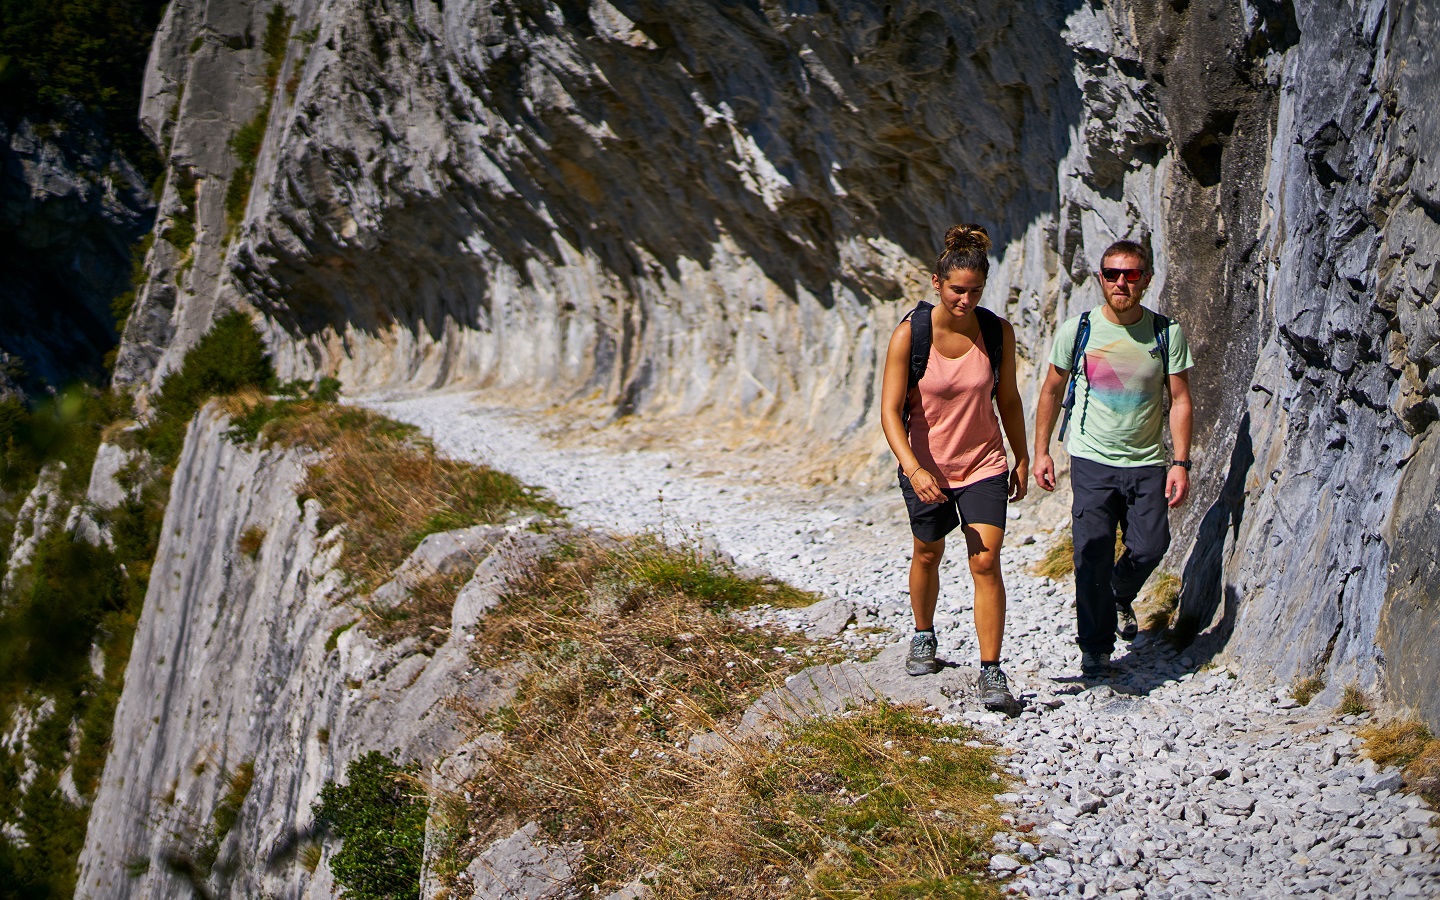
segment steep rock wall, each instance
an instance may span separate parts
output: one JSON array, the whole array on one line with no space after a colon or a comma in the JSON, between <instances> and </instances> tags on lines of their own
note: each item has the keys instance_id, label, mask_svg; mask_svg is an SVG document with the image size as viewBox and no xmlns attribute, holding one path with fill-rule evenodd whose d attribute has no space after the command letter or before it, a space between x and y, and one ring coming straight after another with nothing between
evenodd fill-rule
<instances>
[{"instance_id":1,"label":"steep rock wall","mask_svg":"<svg viewBox=\"0 0 1440 900\"><path fill-rule=\"evenodd\" d=\"M416 555L435 566L479 570L455 607L457 626L445 644L428 655L413 641L382 645L354 625L358 615L335 567L343 534L317 532L318 503L297 499L307 460L303 452L239 448L224 436L230 422L212 410L202 411L191 427L175 476L162 537L116 715L109 758L93 806L79 871L77 897L180 897L194 878L213 896L332 897L337 893L325 864L308 871L296 851L313 831L310 808L326 780L342 779L347 762L373 749L420 762L431 772L464 742L453 700L481 709L505 691L497 678L470 668L463 630L496 596L503 550L516 541L502 528L479 528L433 538ZM198 869L217 822L215 812L241 765L253 765L253 785L240 805L234 826L213 849L214 868ZM252 557L241 548L245 532L261 537Z\"/></svg>"},{"instance_id":2,"label":"steep rock wall","mask_svg":"<svg viewBox=\"0 0 1440 900\"><path fill-rule=\"evenodd\" d=\"M1434 164L1421 149L1438 137L1425 95L1438 81L1424 35L1435 6L1425 2L1037 4L773 4L306 2L286 7L295 18L272 84L261 42L270 5L176 3L159 31L147 78L146 123L170 155L162 216L196 215L199 236L189 249L157 242L141 304L128 324L116 378L153 386L223 307L255 310L287 377L330 372L354 388L465 382L513 386L537 397L602 396L623 412L734 411L873 446L879 352L904 305L927 294L923 267L948 223L982 220L999 239L987 302L1016 322L1030 384L1058 320L1096 301L1086 273L1112 238L1148 234L1157 255L1156 303L1185 324L1197 349L1196 502L1179 518L1173 562L1187 573L1180 623L1256 679L1283 682L1318 670L1337 692L1345 682L1388 687L1399 704L1425 708L1426 690L1388 676L1377 627L1388 595L1397 635L1429 627L1387 567L1413 557L1414 510L1395 506L1412 444L1435 416ZM266 124L243 213L224 199L246 170L229 138L252 120Z\"/></svg>"},{"instance_id":3,"label":"steep rock wall","mask_svg":"<svg viewBox=\"0 0 1440 900\"><path fill-rule=\"evenodd\" d=\"M411 5L348 2L296 7L295 40L279 78L246 218L228 242L219 200L236 164L224 141L264 103L259 48L245 49L268 9L170 7L152 60L146 121L170 143L173 176L199 179L200 236L184 273L174 248L158 247L144 304L132 322L117 377L132 383L162 375L220 306L250 304L267 314L286 373L335 372L350 386L471 381L534 386L554 396L596 390L625 410L732 408L833 433L871 421L878 355L904 304L929 294L924 270L946 226L962 219L986 222L1006 251L990 295L1023 323L1032 356L1052 325L1036 312L1068 303L1096 248L1119 235L1156 230L1161 203L1163 131L1123 17L1071 4L1004 4L973 11L922 4L844 4L835 11L603 3L561 8L542 3Z\"/></svg>"}]
</instances>

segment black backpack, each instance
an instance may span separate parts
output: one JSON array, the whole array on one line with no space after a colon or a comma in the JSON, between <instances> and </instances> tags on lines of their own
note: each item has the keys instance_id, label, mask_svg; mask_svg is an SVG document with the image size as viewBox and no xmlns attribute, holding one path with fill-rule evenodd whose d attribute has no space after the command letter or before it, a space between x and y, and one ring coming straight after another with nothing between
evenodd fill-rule
<instances>
[{"instance_id":1,"label":"black backpack","mask_svg":"<svg viewBox=\"0 0 1440 900\"><path fill-rule=\"evenodd\" d=\"M1079 368L1090 333L1090 311L1081 313L1072 350L1070 376L1062 405L1064 415L1057 439L1063 442L1075 401ZM1169 340L1168 330L1172 322L1169 318L1145 307L1141 308L1151 313L1156 347L1151 353L1159 358L1163 367L1162 391L1168 392ZM1084 423L1084 409L1082 409L1081 428ZM1086 402L1087 408L1089 393L1087 389Z\"/></svg>"},{"instance_id":2,"label":"black backpack","mask_svg":"<svg viewBox=\"0 0 1440 900\"><path fill-rule=\"evenodd\" d=\"M933 338L931 315L934 304L921 300L905 317L911 324L911 339L908 390L916 387L926 371ZM986 308L976 306L975 311L984 345L992 370L992 398L996 396L1000 379L1000 369L1003 352L1003 330L1001 317Z\"/></svg>"}]
</instances>

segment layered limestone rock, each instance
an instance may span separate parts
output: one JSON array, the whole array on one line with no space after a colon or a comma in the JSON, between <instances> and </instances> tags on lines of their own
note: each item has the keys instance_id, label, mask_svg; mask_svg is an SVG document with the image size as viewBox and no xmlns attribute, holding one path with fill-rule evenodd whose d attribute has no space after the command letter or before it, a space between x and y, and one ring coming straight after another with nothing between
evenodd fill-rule
<instances>
[{"instance_id":1,"label":"layered limestone rock","mask_svg":"<svg viewBox=\"0 0 1440 900\"><path fill-rule=\"evenodd\" d=\"M177 896L197 882L210 896L332 897L337 893L327 864L306 868L300 849L309 842L332 854L338 845L315 830L311 808L326 780L343 780L347 763L373 749L421 763L436 790L452 789L472 772L479 759L458 719L460 706L483 710L508 695L505 683L493 673L475 671L466 652L465 632L498 595L505 557L535 542L531 533L482 526L428 537L392 581L365 602L396 602L419 573L476 571L456 603L454 626L440 648L428 651L414 640L382 643L367 633L335 567L344 534L317 532L318 504L297 499L308 457L298 450L240 448L224 437L230 423L214 411L203 411L193 424L175 475L159 548L116 715L111 750L96 797L80 862L77 896L103 898ZM232 788L233 776L251 766L254 781L236 810L233 827L221 833L216 811Z\"/></svg>"},{"instance_id":2,"label":"layered limestone rock","mask_svg":"<svg viewBox=\"0 0 1440 900\"><path fill-rule=\"evenodd\" d=\"M1390 691L1397 704L1424 708L1433 690L1389 673L1391 663L1424 672L1432 613L1412 598L1435 593L1414 553L1419 511L1400 495L1407 462L1436 418L1436 185L1433 51L1420 39L1435 22L1433 2L1077 3L748 5L637 2L403 4L331 0L284 7L173 2L158 34L146 83L145 122L171 159L149 282L127 328L116 378L154 386L223 308L243 306L260 316L285 378L335 373L351 388L472 383L511 387L536 400L598 395L623 412L736 412L874 448L879 355L904 306L928 294L924 266L949 223L986 223L998 242L987 302L1016 322L1025 381L1032 385L1057 321L1097 301L1086 273L1114 237L1149 235L1159 270L1151 298L1186 327L1198 355L1195 501L1179 518L1172 564L1187 574L1180 624L1253 678L1283 682L1314 672ZM194 244L164 239L175 223L194 219ZM263 35L274 26L290 36L267 55Z\"/></svg>"}]
</instances>

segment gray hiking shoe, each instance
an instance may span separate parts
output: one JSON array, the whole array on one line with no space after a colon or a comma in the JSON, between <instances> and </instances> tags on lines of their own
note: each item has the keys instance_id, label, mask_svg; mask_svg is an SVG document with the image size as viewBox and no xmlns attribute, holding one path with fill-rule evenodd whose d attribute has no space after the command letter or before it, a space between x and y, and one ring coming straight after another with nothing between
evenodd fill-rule
<instances>
[{"instance_id":1,"label":"gray hiking shoe","mask_svg":"<svg viewBox=\"0 0 1440 900\"><path fill-rule=\"evenodd\" d=\"M1082 651L1081 670L1084 677L1100 677L1106 674L1110 668L1110 654L1087 651Z\"/></svg>"},{"instance_id":2,"label":"gray hiking shoe","mask_svg":"<svg viewBox=\"0 0 1440 900\"><path fill-rule=\"evenodd\" d=\"M1138 625L1132 604L1117 602L1117 635L1124 641L1132 641L1138 636Z\"/></svg>"},{"instance_id":3,"label":"gray hiking shoe","mask_svg":"<svg viewBox=\"0 0 1440 900\"><path fill-rule=\"evenodd\" d=\"M909 652L905 664L905 670L909 676L918 676L936 673L940 669L935 657L937 646L937 640L933 632L917 632L911 639Z\"/></svg>"},{"instance_id":4,"label":"gray hiking shoe","mask_svg":"<svg viewBox=\"0 0 1440 900\"><path fill-rule=\"evenodd\" d=\"M982 705L989 711L1010 712L1016 708L1016 701L1008 686L1008 680L1002 669L998 666L983 666L976 682Z\"/></svg>"}]
</instances>

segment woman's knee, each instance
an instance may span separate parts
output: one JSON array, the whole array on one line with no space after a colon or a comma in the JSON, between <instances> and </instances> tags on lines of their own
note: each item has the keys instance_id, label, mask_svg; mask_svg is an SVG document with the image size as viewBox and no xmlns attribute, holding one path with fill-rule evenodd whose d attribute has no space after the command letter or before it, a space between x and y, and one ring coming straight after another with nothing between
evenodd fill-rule
<instances>
[{"instance_id":1,"label":"woman's knee","mask_svg":"<svg viewBox=\"0 0 1440 900\"><path fill-rule=\"evenodd\" d=\"M943 559L946 544L943 540L927 543L916 540L913 555L913 561L915 565L929 569L937 568Z\"/></svg>"},{"instance_id":2,"label":"woman's knee","mask_svg":"<svg viewBox=\"0 0 1440 900\"><path fill-rule=\"evenodd\" d=\"M993 551L989 550L972 554L968 558L970 571L973 577L987 579L998 579L1001 574L1001 567L1000 554L998 549Z\"/></svg>"}]
</instances>

